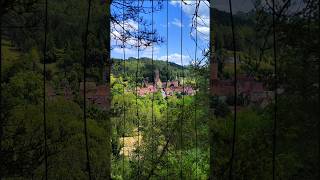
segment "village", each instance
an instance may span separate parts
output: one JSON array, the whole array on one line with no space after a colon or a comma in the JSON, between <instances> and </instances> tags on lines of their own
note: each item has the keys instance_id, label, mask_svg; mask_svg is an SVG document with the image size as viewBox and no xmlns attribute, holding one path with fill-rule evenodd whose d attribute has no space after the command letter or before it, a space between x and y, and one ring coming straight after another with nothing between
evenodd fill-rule
<instances>
[{"instance_id":1,"label":"village","mask_svg":"<svg viewBox=\"0 0 320 180\"><path fill-rule=\"evenodd\" d=\"M150 94L154 93L161 92L163 98L167 98L176 95L194 96L198 90L190 85L185 85L181 81L177 80L162 82L160 76L160 72L157 68L154 72L154 79L150 83L147 79L143 80L141 87L137 87L137 95L143 97ZM272 101L273 91L268 91L265 87L262 82L256 81L254 77L251 77L241 74L237 76L237 96L241 97L244 101L239 106L246 107L244 106L252 105L264 107ZM107 100L110 93L107 85L97 85L97 83L93 81L89 81L85 83L86 88L84 88L84 82L80 82L79 87L79 92L81 96L84 96L84 89L88 104L95 105L102 109L107 109ZM221 101L226 102L229 98L234 96L234 78L220 80L218 77L218 70L217 63L213 63L211 67L211 86L214 86L211 90L213 95L217 96ZM62 96L67 100L71 100L74 94L69 86L65 83L66 84L63 88L61 96ZM49 99L58 96L56 92L52 87L48 86L47 89L47 94Z\"/></svg>"},{"instance_id":2,"label":"village","mask_svg":"<svg viewBox=\"0 0 320 180\"><path fill-rule=\"evenodd\" d=\"M154 73L154 82L148 82L146 79L143 83L143 85L142 87L138 87L138 95L140 96L144 96L148 94L151 94L156 92L161 91L162 95L164 98L167 97L172 96L176 94L186 95L191 96L195 94L196 93L196 89L195 89L191 86L183 85L179 80L164 82L161 81L160 77L160 73L158 69L156 69Z\"/></svg>"},{"instance_id":3,"label":"village","mask_svg":"<svg viewBox=\"0 0 320 180\"><path fill-rule=\"evenodd\" d=\"M237 84L236 88L237 92L237 96L243 98L243 102L242 102L241 106L245 106L252 105L257 106L264 107L271 102L274 95L273 91L268 91L262 82L257 81L254 77L245 75L240 73L237 77ZM216 96L221 100L225 102L229 97L233 97L235 93L234 85L235 83L234 78L220 80L218 77L218 67L217 63L213 63L210 68L211 78L210 84L213 88L211 89L211 93Z\"/></svg>"}]
</instances>

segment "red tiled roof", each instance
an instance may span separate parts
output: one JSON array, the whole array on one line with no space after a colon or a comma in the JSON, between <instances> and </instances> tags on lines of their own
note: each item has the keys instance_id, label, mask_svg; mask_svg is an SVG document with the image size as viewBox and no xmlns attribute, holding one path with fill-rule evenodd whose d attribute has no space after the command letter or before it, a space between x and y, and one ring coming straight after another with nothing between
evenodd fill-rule
<instances>
[{"instance_id":1,"label":"red tiled roof","mask_svg":"<svg viewBox=\"0 0 320 180\"><path fill-rule=\"evenodd\" d=\"M104 96L104 97L108 96L109 92L107 91L109 91L108 87L104 85L99 85L101 86L97 86L96 92L96 96Z\"/></svg>"},{"instance_id":2,"label":"red tiled roof","mask_svg":"<svg viewBox=\"0 0 320 180\"><path fill-rule=\"evenodd\" d=\"M152 85L147 85L147 87L139 88L138 90L138 94L141 96L143 96L147 94L152 93L157 91L157 88Z\"/></svg>"},{"instance_id":3,"label":"red tiled roof","mask_svg":"<svg viewBox=\"0 0 320 180\"><path fill-rule=\"evenodd\" d=\"M265 91L263 84L264 83L258 82L256 82L253 77L248 77L240 76L238 80L237 78L237 87L238 93L252 94L253 93L261 93ZM214 82L212 90L215 95L222 96L226 96L234 94L234 84L232 80L219 80Z\"/></svg>"},{"instance_id":4,"label":"red tiled roof","mask_svg":"<svg viewBox=\"0 0 320 180\"><path fill-rule=\"evenodd\" d=\"M96 86L95 82L86 82L86 97L88 101L92 104L98 105L101 108L106 108L108 104L107 102L107 98L110 93L110 89L105 85L102 85ZM84 84L82 81L80 84L80 92L83 96L84 91L83 93Z\"/></svg>"}]
</instances>

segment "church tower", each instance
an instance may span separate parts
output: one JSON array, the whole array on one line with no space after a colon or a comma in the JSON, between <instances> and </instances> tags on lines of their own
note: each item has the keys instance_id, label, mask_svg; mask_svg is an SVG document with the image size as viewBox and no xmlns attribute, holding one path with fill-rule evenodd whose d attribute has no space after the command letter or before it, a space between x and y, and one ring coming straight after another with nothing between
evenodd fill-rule
<instances>
[{"instance_id":1,"label":"church tower","mask_svg":"<svg viewBox=\"0 0 320 180\"><path fill-rule=\"evenodd\" d=\"M210 70L211 76L210 76L212 81L217 81L218 79L218 63L217 62L213 62L210 66Z\"/></svg>"},{"instance_id":2,"label":"church tower","mask_svg":"<svg viewBox=\"0 0 320 180\"><path fill-rule=\"evenodd\" d=\"M160 73L158 69L157 69L153 72L155 73L154 78L154 82L156 86L156 88L162 88L162 83L160 77Z\"/></svg>"}]
</instances>

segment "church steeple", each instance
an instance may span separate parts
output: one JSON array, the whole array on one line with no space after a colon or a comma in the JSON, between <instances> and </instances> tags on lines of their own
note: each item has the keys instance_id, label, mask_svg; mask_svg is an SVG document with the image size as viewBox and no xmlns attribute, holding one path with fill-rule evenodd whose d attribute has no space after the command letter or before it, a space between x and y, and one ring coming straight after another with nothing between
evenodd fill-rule
<instances>
[{"instance_id":1,"label":"church steeple","mask_svg":"<svg viewBox=\"0 0 320 180\"><path fill-rule=\"evenodd\" d=\"M158 69L155 69L154 74L155 72L154 78L154 82L157 88L162 88L162 83L160 77L160 73Z\"/></svg>"},{"instance_id":2,"label":"church steeple","mask_svg":"<svg viewBox=\"0 0 320 180\"><path fill-rule=\"evenodd\" d=\"M214 80L218 80L218 64L216 61L214 62L210 65L211 79L211 80L216 81Z\"/></svg>"}]
</instances>

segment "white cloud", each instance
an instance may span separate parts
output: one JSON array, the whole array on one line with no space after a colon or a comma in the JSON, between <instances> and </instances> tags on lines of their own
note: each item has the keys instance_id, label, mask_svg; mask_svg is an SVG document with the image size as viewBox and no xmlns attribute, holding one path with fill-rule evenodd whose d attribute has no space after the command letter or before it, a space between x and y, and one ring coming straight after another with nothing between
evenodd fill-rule
<instances>
[{"instance_id":1,"label":"white cloud","mask_svg":"<svg viewBox=\"0 0 320 180\"><path fill-rule=\"evenodd\" d=\"M205 16L204 16L200 16L199 18L198 16L196 23L197 21L197 31L198 31L197 35L199 39L205 42L208 42L210 37L209 19L209 17ZM193 29L191 34L193 37L194 38L196 37L196 33L195 29ZM190 25L191 27L191 24Z\"/></svg>"},{"instance_id":2,"label":"white cloud","mask_svg":"<svg viewBox=\"0 0 320 180\"><path fill-rule=\"evenodd\" d=\"M137 51L136 51L132 48L124 48L124 49L120 47L116 47L112 49L113 52L118 54L123 55L120 57L123 57L124 52L127 59L129 57L133 57L137 56L136 53L137 55Z\"/></svg>"},{"instance_id":3,"label":"white cloud","mask_svg":"<svg viewBox=\"0 0 320 180\"><path fill-rule=\"evenodd\" d=\"M138 23L130 19L124 22L119 22L122 24L120 25L116 23L113 23L111 26L111 45L114 46L118 46L123 44L122 38L123 40L123 35L122 33L124 28L126 31L133 32L137 32L138 30ZM137 39L133 37L129 37L128 39L127 37L125 44L129 45L133 45L137 44Z\"/></svg>"},{"instance_id":4,"label":"white cloud","mask_svg":"<svg viewBox=\"0 0 320 180\"><path fill-rule=\"evenodd\" d=\"M196 4L194 1L184 1L187 2L182 4L182 8L183 12L190 16L191 18L195 12ZM206 15L204 16L209 16L209 14L210 10L208 6L210 5L208 3L204 1L200 1L198 12L198 15L202 16ZM179 3L174 3L180 6L180 3L178 0Z\"/></svg>"},{"instance_id":5,"label":"white cloud","mask_svg":"<svg viewBox=\"0 0 320 180\"><path fill-rule=\"evenodd\" d=\"M152 48L151 46L150 46L146 48L142 50L141 49L140 56L141 57L146 57L150 58L152 57L152 53L153 51L153 58L156 59L157 59L158 55L159 57L160 48L158 47L154 47L152 51Z\"/></svg>"},{"instance_id":6,"label":"white cloud","mask_svg":"<svg viewBox=\"0 0 320 180\"><path fill-rule=\"evenodd\" d=\"M196 20L197 24L197 28L198 34L199 39L204 41L207 42L209 41L210 29L209 27L210 23L210 11L209 7L204 3L206 2L200 2L198 14L198 16ZM195 10L195 4L192 9L192 12L189 12L189 15L191 19ZM193 30L192 35L195 36L195 30Z\"/></svg>"},{"instance_id":7,"label":"white cloud","mask_svg":"<svg viewBox=\"0 0 320 180\"><path fill-rule=\"evenodd\" d=\"M130 57L133 57L137 58L138 54L138 50L135 45L138 45L138 39L134 37L126 37L125 43L124 44L125 48L123 48L122 33L123 32L122 25L116 24L112 24L111 35L111 44L113 48L112 50L112 54L119 58L123 58L123 54L125 53L126 59ZM141 47L139 56L142 57L146 57L151 58L153 52L153 56L156 60L159 55L160 49L156 45L152 50L152 46L147 46L149 47ZM128 20L124 22L125 31L136 32L138 31L138 23L132 20ZM140 44L146 44L145 40L140 40Z\"/></svg>"},{"instance_id":8,"label":"white cloud","mask_svg":"<svg viewBox=\"0 0 320 180\"><path fill-rule=\"evenodd\" d=\"M178 54L180 53L175 53L168 55L168 59L170 63L171 62L181 65L187 65L191 62L191 58L189 56ZM157 59L165 61L167 60L167 56L162 56ZM181 57L182 59L182 64L181 61Z\"/></svg>"},{"instance_id":9,"label":"white cloud","mask_svg":"<svg viewBox=\"0 0 320 180\"><path fill-rule=\"evenodd\" d=\"M198 12L197 24L198 38L203 41L207 43L209 41L210 29L209 27L210 15L209 3L202 1L200 1ZM191 1L184 1L188 4L183 3L182 5L182 9L184 13L188 15L190 22L190 29L191 27L192 16L193 18L195 12L196 6L195 2ZM181 7L181 5L180 1L175 0L171 0L170 3L172 5ZM191 34L194 38L195 36L195 30L193 30ZM179 22L181 25L180 21Z\"/></svg>"},{"instance_id":10,"label":"white cloud","mask_svg":"<svg viewBox=\"0 0 320 180\"><path fill-rule=\"evenodd\" d=\"M175 0L171 0L169 3L174 6L181 4L180 3L180 1Z\"/></svg>"},{"instance_id":11,"label":"white cloud","mask_svg":"<svg viewBox=\"0 0 320 180\"><path fill-rule=\"evenodd\" d=\"M184 27L184 26L179 19L175 18L174 19L171 23L172 24L178 27Z\"/></svg>"}]
</instances>

